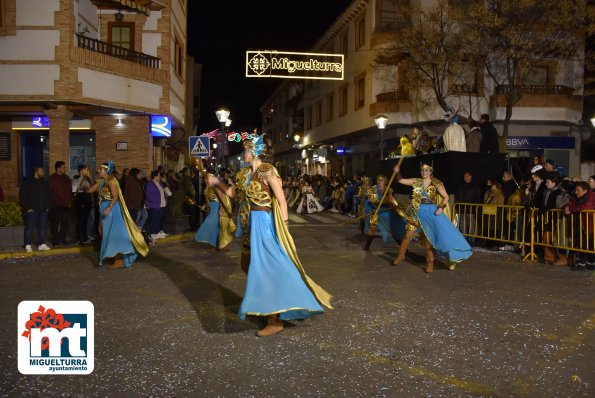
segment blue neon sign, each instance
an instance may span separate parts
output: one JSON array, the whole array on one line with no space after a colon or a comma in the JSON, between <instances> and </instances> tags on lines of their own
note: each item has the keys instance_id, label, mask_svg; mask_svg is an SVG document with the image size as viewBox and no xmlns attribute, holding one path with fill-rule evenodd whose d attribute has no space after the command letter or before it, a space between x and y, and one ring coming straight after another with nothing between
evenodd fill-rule
<instances>
[{"instance_id":1,"label":"blue neon sign","mask_svg":"<svg viewBox=\"0 0 595 398\"><path fill-rule=\"evenodd\" d=\"M151 115L151 135L155 137L171 137L171 118L167 116L155 115Z\"/></svg>"},{"instance_id":2,"label":"blue neon sign","mask_svg":"<svg viewBox=\"0 0 595 398\"><path fill-rule=\"evenodd\" d=\"M33 127L42 128L49 128L50 123L49 118L50 117L44 116L34 116L32 120L32 125Z\"/></svg>"}]
</instances>

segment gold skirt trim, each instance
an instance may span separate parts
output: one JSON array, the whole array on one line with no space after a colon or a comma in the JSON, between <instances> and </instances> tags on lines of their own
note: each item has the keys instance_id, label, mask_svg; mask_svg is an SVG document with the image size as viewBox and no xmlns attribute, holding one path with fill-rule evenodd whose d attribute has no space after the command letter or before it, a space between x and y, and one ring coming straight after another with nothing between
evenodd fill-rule
<instances>
[{"instance_id":1,"label":"gold skirt trim","mask_svg":"<svg viewBox=\"0 0 595 398\"><path fill-rule=\"evenodd\" d=\"M296 311L296 310L309 312L310 313L319 313L323 311L317 311L304 308L296 307L294 308L290 308L273 312L267 313L248 312L244 313L247 315L258 316L266 316L275 315L291 311Z\"/></svg>"}]
</instances>

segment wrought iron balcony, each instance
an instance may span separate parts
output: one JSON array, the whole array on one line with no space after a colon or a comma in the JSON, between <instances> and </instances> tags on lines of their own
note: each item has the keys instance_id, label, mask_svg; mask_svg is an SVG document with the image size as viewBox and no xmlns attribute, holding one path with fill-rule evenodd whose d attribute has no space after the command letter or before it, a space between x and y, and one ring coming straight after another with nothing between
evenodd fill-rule
<instances>
[{"instance_id":1,"label":"wrought iron balcony","mask_svg":"<svg viewBox=\"0 0 595 398\"><path fill-rule=\"evenodd\" d=\"M80 34L76 34L77 38L78 47L90 50L99 53L104 54L140 64L151 68L158 69L160 68L160 59L149 55L131 50L95 39Z\"/></svg>"},{"instance_id":2,"label":"wrought iron balcony","mask_svg":"<svg viewBox=\"0 0 595 398\"><path fill-rule=\"evenodd\" d=\"M521 94L542 95L546 94L553 95L572 95L574 91L572 87L565 86L561 85L500 85L496 87L496 94L504 94L502 95L518 93Z\"/></svg>"},{"instance_id":3,"label":"wrought iron balcony","mask_svg":"<svg viewBox=\"0 0 595 398\"><path fill-rule=\"evenodd\" d=\"M392 92L383 93L376 95L376 97L378 102L384 102L401 101L405 101L409 100L408 93L404 91L394 91Z\"/></svg>"},{"instance_id":4,"label":"wrought iron balcony","mask_svg":"<svg viewBox=\"0 0 595 398\"><path fill-rule=\"evenodd\" d=\"M454 84L452 87L452 92L456 94L477 93L477 86L474 84Z\"/></svg>"},{"instance_id":5,"label":"wrought iron balcony","mask_svg":"<svg viewBox=\"0 0 595 398\"><path fill-rule=\"evenodd\" d=\"M382 93L376 95L376 102L371 104L369 111L370 116L375 116L380 113L403 112L411 112L412 107L407 90L399 90L390 92Z\"/></svg>"}]
</instances>

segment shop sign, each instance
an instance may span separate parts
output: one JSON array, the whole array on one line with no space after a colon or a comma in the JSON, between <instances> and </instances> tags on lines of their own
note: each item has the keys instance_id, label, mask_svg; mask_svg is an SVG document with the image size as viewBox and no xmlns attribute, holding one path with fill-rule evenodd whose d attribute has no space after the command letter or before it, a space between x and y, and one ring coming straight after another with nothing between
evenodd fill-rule
<instances>
[{"instance_id":1,"label":"shop sign","mask_svg":"<svg viewBox=\"0 0 595 398\"><path fill-rule=\"evenodd\" d=\"M514 136L506 138L506 148L518 150L527 149L575 149L575 137L554 137L532 136Z\"/></svg>"},{"instance_id":2,"label":"shop sign","mask_svg":"<svg viewBox=\"0 0 595 398\"><path fill-rule=\"evenodd\" d=\"M50 123L49 118L50 117L44 116L37 116L32 118L32 127L41 128L49 128Z\"/></svg>"},{"instance_id":3,"label":"shop sign","mask_svg":"<svg viewBox=\"0 0 595 398\"><path fill-rule=\"evenodd\" d=\"M336 150L336 155L341 156L345 155L353 153L352 152L352 148L350 147L337 147Z\"/></svg>"},{"instance_id":4,"label":"shop sign","mask_svg":"<svg viewBox=\"0 0 595 398\"><path fill-rule=\"evenodd\" d=\"M170 137L172 128L171 123L171 119L167 116L155 115L151 115L151 135L154 137Z\"/></svg>"}]
</instances>

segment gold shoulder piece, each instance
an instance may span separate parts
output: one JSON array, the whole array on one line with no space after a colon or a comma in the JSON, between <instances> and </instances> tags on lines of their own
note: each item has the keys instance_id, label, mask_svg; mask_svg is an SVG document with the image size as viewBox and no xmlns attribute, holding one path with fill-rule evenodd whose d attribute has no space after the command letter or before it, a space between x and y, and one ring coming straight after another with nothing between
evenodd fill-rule
<instances>
[{"instance_id":1,"label":"gold shoulder piece","mask_svg":"<svg viewBox=\"0 0 595 398\"><path fill-rule=\"evenodd\" d=\"M250 167L244 167L237 172L235 178L235 183L237 186L244 187L248 176L250 172Z\"/></svg>"},{"instance_id":2,"label":"gold shoulder piece","mask_svg":"<svg viewBox=\"0 0 595 398\"><path fill-rule=\"evenodd\" d=\"M272 164L268 163L264 163L259 167L258 171L261 175L262 173L263 178L266 178L272 175L277 177L280 178L280 176L277 170Z\"/></svg>"},{"instance_id":3,"label":"gold shoulder piece","mask_svg":"<svg viewBox=\"0 0 595 398\"><path fill-rule=\"evenodd\" d=\"M437 187L444 187L444 185L441 180L440 180L436 178L432 177L432 183Z\"/></svg>"}]
</instances>

